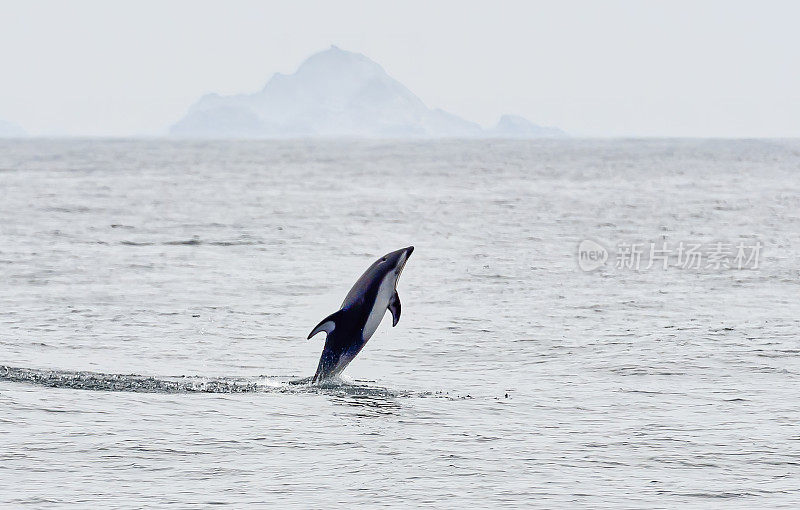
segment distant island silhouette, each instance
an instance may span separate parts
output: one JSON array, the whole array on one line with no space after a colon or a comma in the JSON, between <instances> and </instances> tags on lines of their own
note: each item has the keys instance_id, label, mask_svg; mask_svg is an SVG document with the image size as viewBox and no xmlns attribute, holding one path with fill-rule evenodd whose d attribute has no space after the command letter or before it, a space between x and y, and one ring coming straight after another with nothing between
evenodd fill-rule
<instances>
[{"instance_id":1,"label":"distant island silhouette","mask_svg":"<svg viewBox=\"0 0 800 510\"><path fill-rule=\"evenodd\" d=\"M565 133L557 128L539 126L518 115L503 115L496 127L488 129L440 109L430 109L405 86L387 74L380 65L363 55L333 46L306 59L293 75L275 73L262 90L255 93L226 96L206 94L192 106L184 117L171 127L170 134L178 137L230 138L358 137L375 138L432 138L453 137L486 138L496 137L511 138L564 137Z\"/></svg>"},{"instance_id":2,"label":"distant island silhouette","mask_svg":"<svg viewBox=\"0 0 800 510\"><path fill-rule=\"evenodd\" d=\"M22 127L15 123L2 119L0 119L0 138L11 138L26 137L27 135L26 131Z\"/></svg>"}]
</instances>

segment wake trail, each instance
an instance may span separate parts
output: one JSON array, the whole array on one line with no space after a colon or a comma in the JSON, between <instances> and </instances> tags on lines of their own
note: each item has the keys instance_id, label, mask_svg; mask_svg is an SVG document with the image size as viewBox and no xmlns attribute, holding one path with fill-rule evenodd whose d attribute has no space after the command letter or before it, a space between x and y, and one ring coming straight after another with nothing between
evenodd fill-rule
<instances>
[{"instance_id":1,"label":"wake trail","mask_svg":"<svg viewBox=\"0 0 800 510\"><path fill-rule=\"evenodd\" d=\"M13 367L0 364L0 381L28 384L54 388L115 392L182 394L201 393L221 394L250 393L319 394L353 397L382 397L387 398L410 397L448 397L443 393L401 391L359 383L346 383L341 381L327 382L323 384L310 384L310 378L300 378L288 376L229 377L175 376L147 376L135 374L122 374Z\"/></svg>"},{"instance_id":2,"label":"wake trail","mask_svg":"<svg viewBox=\"0 0 800 510\"><path fill-rule=\"evenodd\" d=\"M69 371L23 368L0 365L0 381L6 381L50 387L100 391L111 391L149 393L244 393L261 391L258 383L238 378L206 378L194 376L162 377L145 376L134 374L112 374L82 371Z\"/></svg>"}]
</instances>

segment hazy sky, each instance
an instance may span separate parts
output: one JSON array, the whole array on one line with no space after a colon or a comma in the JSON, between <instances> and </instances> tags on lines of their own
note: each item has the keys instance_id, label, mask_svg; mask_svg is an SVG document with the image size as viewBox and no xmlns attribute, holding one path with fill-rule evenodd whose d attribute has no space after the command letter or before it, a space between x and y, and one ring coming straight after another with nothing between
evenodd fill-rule
<instances>
[{"instance_id":1,"label":"hazy sky","mask_svg":"<svg viewBox=\"0 0 800 510\"><path fill-rule=\"evenodd\" d=\"M289 1L281 2L219 1L0 1L0 118L17 122L33 135L143 135L164 133L202 93L254 92L275 72L291 73L308 55L334 45L370 56L432 107L439 107L485 125L494 124L502 113L518 113L539 124L556 125L577 136L800 136L800 2L740 1L511 2L425 1Z\"/></svg>"}]
</instances>

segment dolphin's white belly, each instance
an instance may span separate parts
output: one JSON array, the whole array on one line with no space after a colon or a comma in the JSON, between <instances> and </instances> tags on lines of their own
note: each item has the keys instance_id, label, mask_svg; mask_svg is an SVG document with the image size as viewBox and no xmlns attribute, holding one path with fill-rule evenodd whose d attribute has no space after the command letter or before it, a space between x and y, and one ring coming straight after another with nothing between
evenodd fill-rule
<instances>
[{"instance_id":1,"label":"dolphin's white belly","mask_svg":"<svg viewBox=\"0 0 800 510\"><path fill-rule=\"evenodd\" d=\"M377 329L387 310L390 301L395 291L395 278L388 276L382 281L380 286L372 309L370 312L363 330L363 338L365 342L370 339Z\"/></svg>"}]
</instances>

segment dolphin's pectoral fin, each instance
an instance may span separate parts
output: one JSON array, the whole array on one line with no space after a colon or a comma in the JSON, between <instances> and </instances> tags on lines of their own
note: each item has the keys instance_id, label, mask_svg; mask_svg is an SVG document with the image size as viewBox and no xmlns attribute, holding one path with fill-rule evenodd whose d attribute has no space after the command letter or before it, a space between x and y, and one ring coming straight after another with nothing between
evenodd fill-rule
<instances>
[{"instance_id":1,"label":"dolphin's pectoral fin","mask_svg":"<svg viewBox=\"0 0 800 510\"><path fill-rule=\"evenodd\" d=\"M396 289L389 303L388 308L391 312L393 317L393 322L392 327L396 326L399 320L401 313L401 305L399 296Z\"/></svg>"},{"instance_id":2,"label":"dolphin's pectoral fin","mask_svg":"<svg viewBox=\"0 0 800 510\"><path fill-rule=\"evenodd\" d=\"M335 330L336 324L336 320L338 319L341 309L325 318L311 331L307 338L310 339L319 332L324 331L329 334Z\"/></svg>"}]
</instances>

